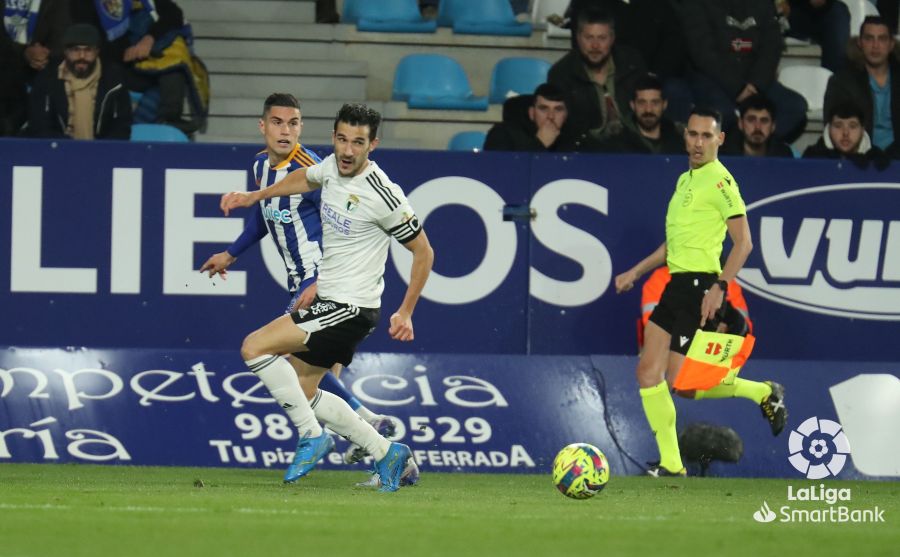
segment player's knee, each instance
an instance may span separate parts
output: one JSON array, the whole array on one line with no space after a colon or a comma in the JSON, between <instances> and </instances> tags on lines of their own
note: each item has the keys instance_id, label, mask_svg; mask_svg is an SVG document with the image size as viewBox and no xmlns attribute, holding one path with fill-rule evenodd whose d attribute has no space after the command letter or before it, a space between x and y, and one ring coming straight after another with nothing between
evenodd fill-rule
<instances>
[{"instance_id":1,"label":"player's knee","mask_svg":"<svg viewBox=\"0 0 900 557\"><path fill-rule=\"evenodd\" d=\"M647 388L656 386L663 380L662 375L658 367L642 360L638 365L636 370L636 374L639 385L642 388Z\"/></svg>"},{"instance_id":2,"label":"player's knee","mask_svg":"<svg viewBox=\"0 0 900 557\"><path fill-rule=\"evenodd\" d=\"M254 332L249 335L243 340L240 351L242 357L245 361L253 359L263 355L263 352L257 339L258 335Z\"/></svg>"}]
</instances>

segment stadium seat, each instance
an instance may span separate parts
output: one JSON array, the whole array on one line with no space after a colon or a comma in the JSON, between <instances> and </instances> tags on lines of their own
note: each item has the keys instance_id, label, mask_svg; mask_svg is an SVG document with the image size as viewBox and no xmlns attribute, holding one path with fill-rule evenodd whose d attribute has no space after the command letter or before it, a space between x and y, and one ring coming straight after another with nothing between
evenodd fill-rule
<instances>
[{"instance_id":1,"label":"stadium seat","mask_svg":"<svg viewBox=\"0 0 900 557\"><path fill-rule=\"evenodd\" d=\"M523 94L531 94L539 84L546 82L551 63L541 59L524 57L511 57L502 59L496 64L492 72L489 93L489 102L493 104L503 103L507 97Z\"/></svg>"},{"instance_id":2,"label":"stadium seat","mask_svg":"<svg viewBox=\"0 0 900 557\"><path fill-rule=\"evenodd\" d=\"M824 97L828 81L832 74L830 70L817 66L790 66L781 70L779 76L779 83L799 93L806 99L808 106L808 111L812 113L814 119L821 118L824 104Z\"/></svg>"},{"instance_id":3,"label":"stadium seat","mask_svg":"<svg viewBox=\"0 0 900 557\"><path fill-rule=\"evenodd\" d=\"M422 18L419 9L417 0L380 0L376 2L369 0L345 0L343 9L342 22L347 23L355 23L360 31L407 33L432 33L436 31L437 21L427 21Z\"/></svg>"},{"instance_id":4,"label":"stadium seat","mask_svg":"<svg viewBox=\"0 0 900 557\"><path fill-rule=\"evenodd\" d=\"M866 16L873 15L880 15L876 6L868 0L839 0L846 4L849 10L851 18L850 25L850 36L858 36L861 25Z\"/></svg>"},{"instance_id":5,"label":"stadium seat","mask_svg":"<svg viewBox=\"0 0 900 557\"><path fill-rule=\"evenodd\" d=\"M487 110L488 104L486 97L474 97L467 75L461 65L454 59L443 55L433 54L412 54L404 57L398 64L394 78L392 99L398 101L406 101L409 108L418 109Z\"/></svg>"},{"instance_id":6,"label":"stadium seat","mask_svg":"<svg viewBox=\"0 0 900 557\"><path fill-rule=\"evenodd\" d=\"M508 0L441 0L439 4L437 25L452 27L455 34L530 36L532 29L531 23L517 23Z\"/></svg>"},{"instance_id":7,"label":"stadium seat","mask_svg":"<svg viewBox=\"0 0 900 557\"><path fill-rule=\"evenodd\" d=\"M181 131L175 127L163 124L145 124L133 124L131 131L131 141L144 142L189 142L189 138Z\"/></svg>"},{"instance_id":8,"label":"stadium seat","mask_svg":"<svg viewBox=\"0 0 900 557\"><path fill-rule=\"evenodd\" d=\"M563 17L569 4L570 0L534 0L532 7L532 23L536 26L546 26L547 36L552 37L568 38L571 34L569 29L562 28L547 21L547 16L554 14Z\"/></svg>"},{"instance_id":9,"label":"stadium seat","mask_svg":"<svg viewBox=\"0 0 900 557\"><path fill-rule=\"evenodd\" d=\"M454 135L449 142L448 146L448 150L455 151L479 151L483 149L484 142L486 137L486 133L481 131L463 131Z\"/></svg>"}]
</instances>

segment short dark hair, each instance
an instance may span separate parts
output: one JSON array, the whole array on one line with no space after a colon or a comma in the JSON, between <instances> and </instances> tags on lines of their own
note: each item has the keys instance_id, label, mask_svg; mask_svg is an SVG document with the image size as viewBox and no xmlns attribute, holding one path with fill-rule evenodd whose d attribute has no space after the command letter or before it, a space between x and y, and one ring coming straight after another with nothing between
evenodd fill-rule
<instances>
[{"instance_id":1,"label":"short dark hair","mask_svg":"<svg viewBox=\"0 0 900 557\"><path fill-rule=\"evenodd\" d=\"M658 90L663 98L666 98L663 88L662 82L655 74L649 73L638 78L635 84L634 90L632 95L632 99L636 99L638 91L649 90Z\"/></svg>"},{"instance_id":2,"label":"short dark hair","mask_svg":"<svg viewBox=\"0 0 900 557\"><path fill-rule=\"evenodd\" d=\"M370 130L369 135L370 142L376 138L378 128L382 120L381 114L377 111L361 103L345 103L338 112L334 121L334 131L336 131L339 121L354 126L369 126Z\"/></svg>"},{"instance_id":3,"label":"short dark hair","mask_svg":"<svg viewBox=\"0 0 900 557\"><path fill-rule=\"evenodd\" d=\"M743 118L748 110L767 110L771 116L773 121L776 119L776 108L773 102L763 95L761 94L754 94L743 100L738 106L739 113L741 118Z\"/></svg>"},{"instance_id":4,"label":"short dark hair","mask_svg":"<svg viewBox=\"0 0 900 557\"><path fill-rule=\"evenodd\" d=\"M864 27L867 25L881 25L886 27L890 36L893 37L894 31L894 27L884 18L879 15L872 15L865 17L860 26L859 31L859 36L862 36Z\"/></svg>"},{"instance_id":5,"label":"short dark hair","mask_svg":"<svg viewBox=\"0 0 900 557\"><path fill-rule=\"evenodd\" d=\"M268 96L264 102L263 117L270 111L270 109L274 106L300 109L300 104L297 98L290 94L286 93L273 93Z\"/></svg>"},{"instance_id":6,"label":"short dark hair","mask_svg":"<svg viewBox=\"0 0 900 557\"><path fill-rule=\"evenodd\" d=\"M589 7L579 11L574 14L575 22L575 29L576 33L580 32L583 26L587 24L607 24L615 33L615 19L612 13L606 9L594 7Z\"/></svg>"},{"instance_id":7,"label":"short dark hair","mask_svg":"<svg viewBox=\"0 0 900 557\"><path fill-rule=\"evenodd\" d=\"M707 106L694 106L689 113L688 120L689 120L691 116L709 117L714 119L721 132L722 126L722 114L717 109Z\"/></svg>"},{"instance_id":8,"label":"short dark hair","mask_svg":"<svg viewBox=\"0 0 900 557\"><path fill-rule=\"evenodd\" d=\"M855 117L859 120L861 124L865 125L864 111L860 106L854 103L842 103L832 108L826 118L826 122L830 122L835 117L847 119Z\"/></svg>"},{"instance_id":9,"label":"short dark hair","mask_svg":"<svg viewBox=\"0 0 900 557\"><path fill-rule=\"evenodd\" d=\"M566 96L564 91L556 85L551 83L543 83L538 85L533 94L534 98L532 105L537 102L537 97L540 96L550 101L566 103Z\"/></svg>"}]
</instances>

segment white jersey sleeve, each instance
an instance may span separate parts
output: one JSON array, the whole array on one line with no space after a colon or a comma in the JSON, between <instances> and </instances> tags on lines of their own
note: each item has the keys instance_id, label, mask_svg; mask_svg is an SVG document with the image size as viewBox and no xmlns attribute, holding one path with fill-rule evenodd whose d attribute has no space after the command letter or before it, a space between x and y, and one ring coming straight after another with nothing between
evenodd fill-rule
<instances>
[{"instance_id":1,"label":"white jersey sleeve","mask_svg":"<svg viewBox=\"0 0 900 557\"><path fill-rule=\"evenodd\" d=\"M331 163L335 155L332 154L320 163L306 168L306 177L308 182L318 186L323 184L323 170L326 164Z\"/></svg>"},{"instance_id":2,"label":"white jersey sleeve","mask_svg":"<svg viewBox=\"0 0 900 557\"><path fill-rule=\"evenodd\" d=\"M401 188L397 185L389 181L383 173L377 171L369 174L366 179L384 203L378 204L375 218L379 225L392 236L402 243L406 243L417 237L421 231L421 226L419 221Z\"/></svg>"}]
</instances>

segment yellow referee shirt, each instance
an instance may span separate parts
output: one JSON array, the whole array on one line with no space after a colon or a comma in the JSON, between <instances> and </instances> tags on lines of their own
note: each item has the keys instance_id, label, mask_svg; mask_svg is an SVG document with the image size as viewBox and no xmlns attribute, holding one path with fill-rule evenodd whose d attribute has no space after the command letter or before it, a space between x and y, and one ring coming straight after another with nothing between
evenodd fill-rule
<instances>
[{"instance_id":1,"label":"yellow referee shirt","mask_svg":"<svg viewBox=\"0 0 900 557\"><path fill-rule=\"evenodd\" d=\"M747 214L736 182L727 169L716 159L697 169L692 169L682 174L677 181L676 189L669 203L666 218L667 264L671 273L688 272L721 274L720 256L727 228L726 219Z\"/></svg>"}]
</instances>

